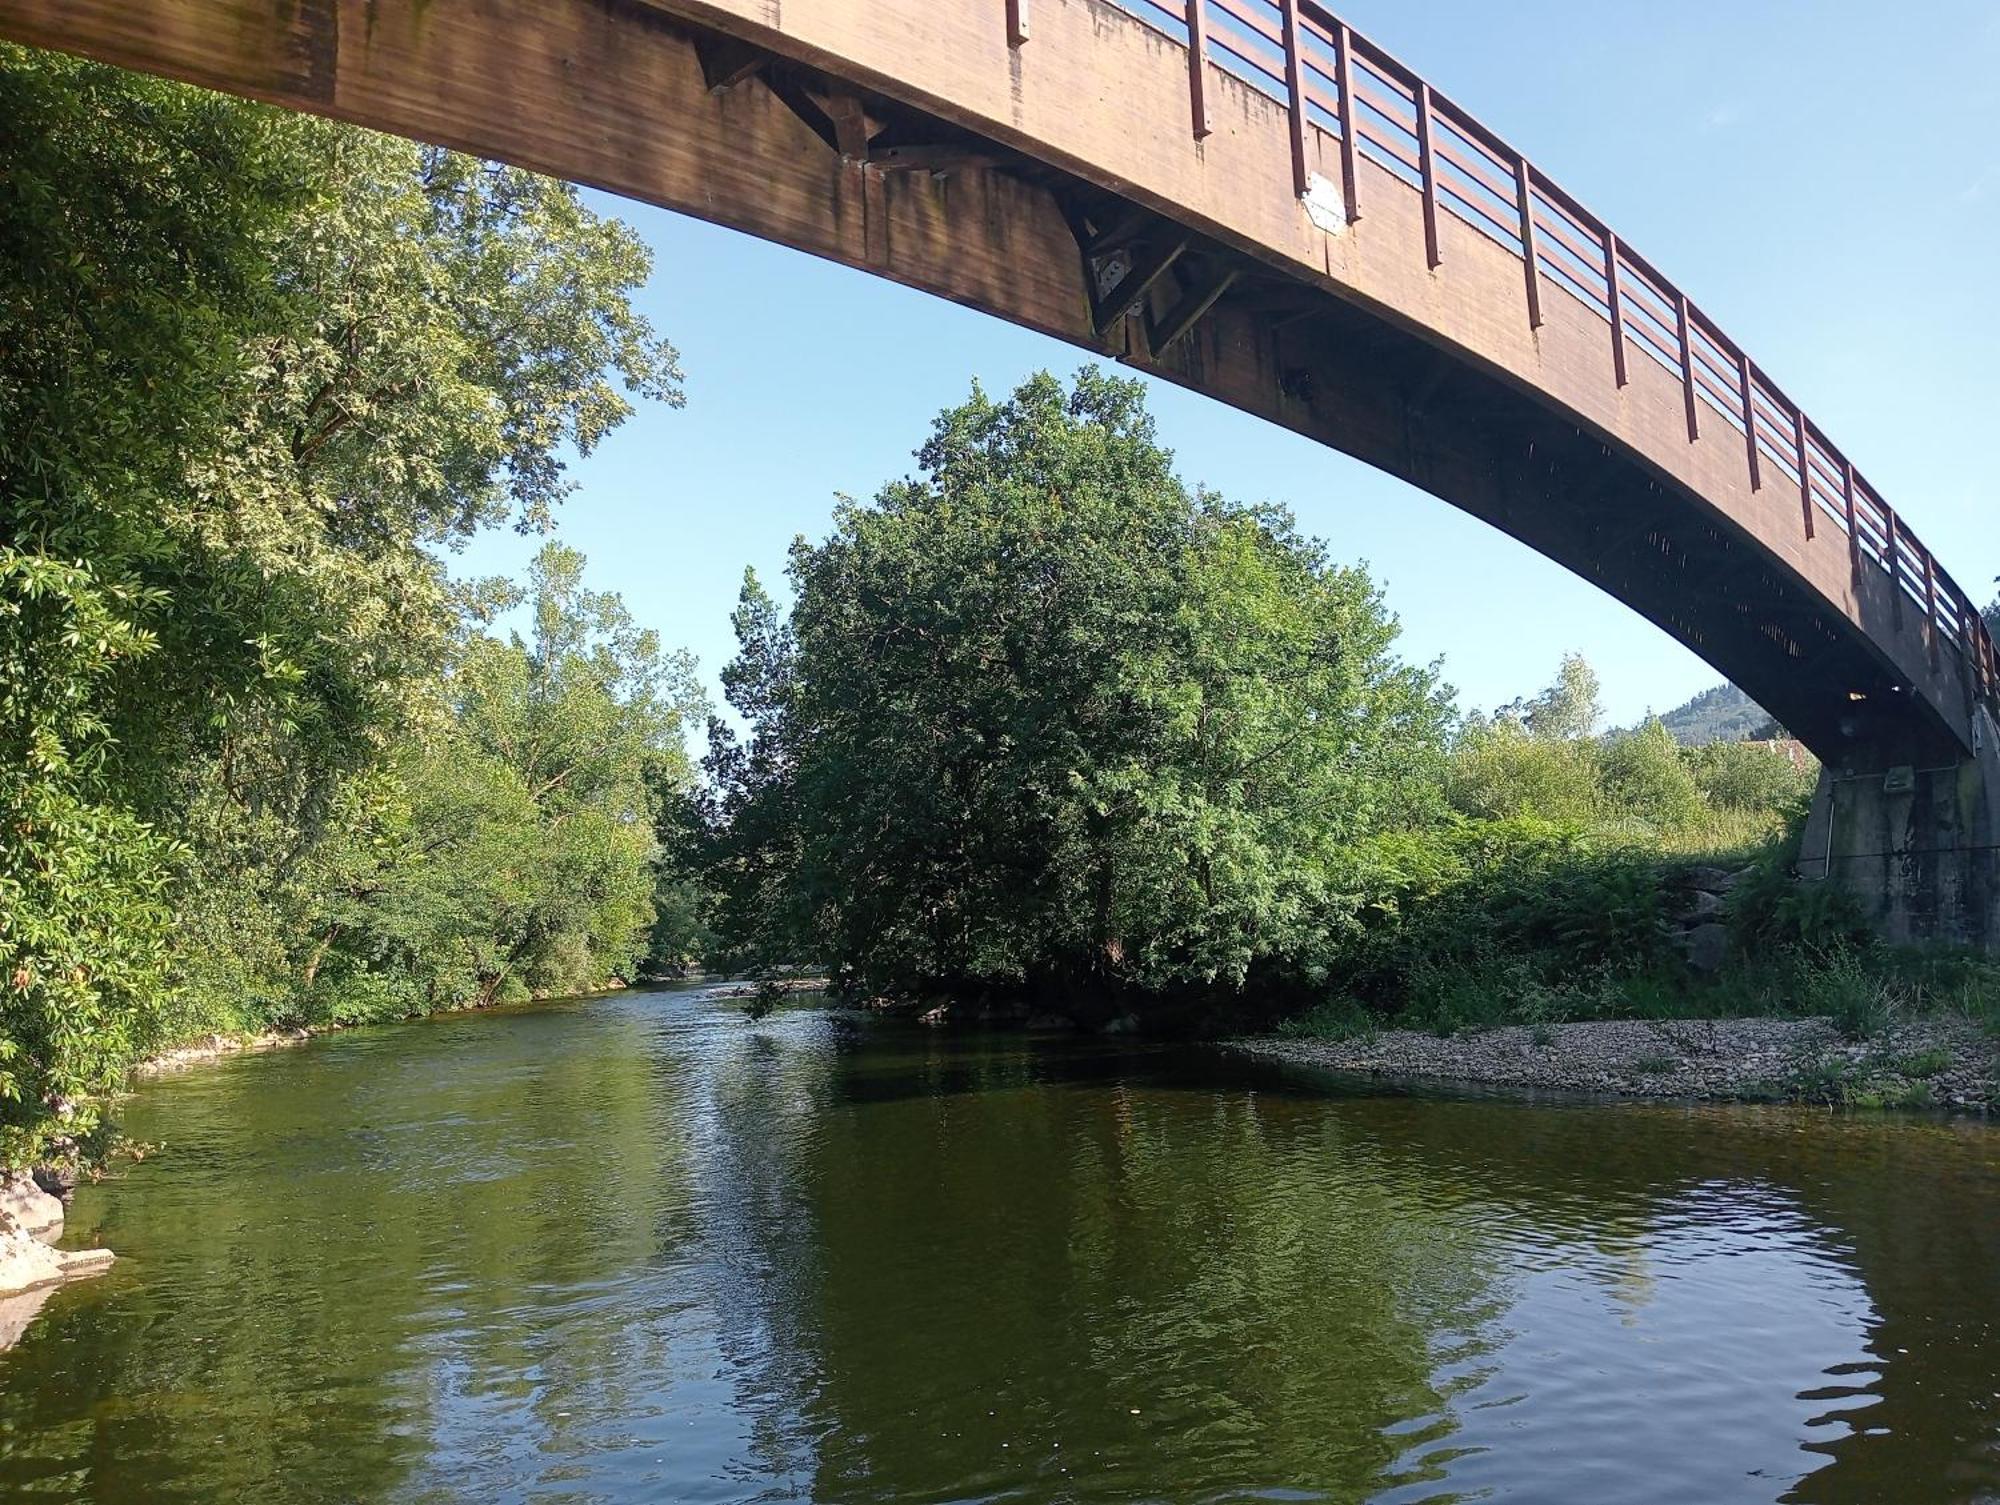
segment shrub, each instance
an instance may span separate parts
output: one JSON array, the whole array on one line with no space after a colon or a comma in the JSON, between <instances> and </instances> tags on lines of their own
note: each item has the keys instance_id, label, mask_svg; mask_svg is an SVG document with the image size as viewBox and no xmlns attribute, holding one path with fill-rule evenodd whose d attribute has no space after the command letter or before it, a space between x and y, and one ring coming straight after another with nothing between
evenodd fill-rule
<instances>
[{"instance_id":1,"label":"shrub","mask_svg":"<svg viewBox=\"0 0 2000 1505\"><path fill-rule=\"evenodd\" d=\"M1454 751L1448 770L1448 795L1454 807L1467 816L1482 819L1534 818L1579 827L1594 825L1603 815L1598 745L1590 740L1563 741L1530 736L1516 721L1504 720L1469 728Z\"/></svg>"},{"instance_id":2,"label":"shrub","mask_svg":"<svg viewBox=\"0 0 2000 1505\"><path fill-rule=\"evenodd\" d=\"M1696 787L1711 807L1730 810L1800 812L1810 797L1817 777L1816 763L1800 770L1781 747L1768 743L1742 742L1716 742L1685 750L1683 756Z\"/></svg>"},{"instance_id":3,"label":"shrub","mask_svg":"<svg viewBox=\"0 0 2000 1505\"><path fill-rule=\"evenodd\" d=\"M1829 958L1811 979L1817 1002L1843 1036L1851 1040L1873 1039L1886 1031L1895 1011L1892 984L1866 967L1855 953L1842 951Z\"/></svg>"},{"instance_id":4,"label":"shrub","mask_svg":"<svg viewBox=\"0 0 2000 1505\"><path fill-rule=\"evenodd\" d=\"M1706 809L1704 799L1680 750L1661 722L1654 718L1631 734L1611 742L1602 753L1603 799L1608 810L1645 822L1656 830L1671 830L1698 822Z\"/></svg>"},{"instance_id":5,"label":"shrub","mask_svg":"<svg viewBox=\"0 0 2000 1505\"><path fill-rule=\"evenodd\" d=\"M1321 1001L1305 1011L1282 1020L1277 1027L1277 1033L1285 1038L1342 1041L1373 1036L1379 1028L1378 1021L1350 997L1342 996Z\"/></svg>"}]
</instances>

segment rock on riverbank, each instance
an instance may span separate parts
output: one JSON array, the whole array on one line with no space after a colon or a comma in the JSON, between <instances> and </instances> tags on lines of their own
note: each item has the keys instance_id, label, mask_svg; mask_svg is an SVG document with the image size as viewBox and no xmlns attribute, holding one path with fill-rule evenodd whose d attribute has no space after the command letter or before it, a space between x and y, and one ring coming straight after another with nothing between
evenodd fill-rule
<instances>
[{"instance_id":1,"label":"rock on riverbank","mask_svg":"<svg viewBox=\"0 0 2000 1505\"><path fill-rule=\"evenodd\" d=\"M2000 1043L1969 1021L1948 1015L1898 1020L1869 1041L1848 1041L1825 1018L1585 1022L1541 1027L1508 1027L1446 1036L1402 1030L1362 1033L1346 1039L1256 1038L1231 1042L1232 1048L1258 1057L1380 1077L1464 1082L1518 1089L1674 1099L1832 1102L1855 1106L1935 1107L1987 1113L2000 1105Z\"/></svg>"},{"instance_id":2,"label":"rock on riverbank","mask_svg":"<svg viewBox=\"0 0 2000 1505\"><path fill-rule=\"evenodd\" d=\"M170 1074L239 1053L263 1051L301 1044L315 1037L315 1031L303 1028L267 1032L253 1036L237 1036L214 1034L163 1052L134 1064L128 1074L132 1079L146 1079Z\"/></svg>"},{"instance_id":3,"label":"rock on riverbank","mask_svg":"<svg viewBox=\"0 0 2000 1505\"><path fill-rule=\"evenodd\" d=\"M46 1298L46 1289L74 1277L98 1272L112 1264L113 1256L109 1250L62 1251L51 1246L63 1233L64 1217L62 1201L43 1191L26 1171L0 1175L0 1352L10 1347Z\"/></svg>"}]
</instances>

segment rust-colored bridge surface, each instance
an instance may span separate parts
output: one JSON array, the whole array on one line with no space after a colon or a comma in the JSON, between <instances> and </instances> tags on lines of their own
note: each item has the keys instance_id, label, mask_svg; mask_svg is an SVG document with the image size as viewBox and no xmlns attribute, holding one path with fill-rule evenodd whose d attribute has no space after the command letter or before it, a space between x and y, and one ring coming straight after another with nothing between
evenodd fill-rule
<instances>
[{"instance_id":1,"label":"rust-colored bridge surface","mask_svg":"<svg viewBox=\"0 0 2000 1505\"><path fill-rule=\"evenodd\" d=\"M1996 655L1972 602L1832 440L1691 299L1543 172L1411 70L1308 0L3 0L0 34L320 112L581 180L854 265L1109 354L1334 445L1472 512L1601 586L1713 663L1837 768L1962 759L1996 693Z\"/></svg>"}]
</instances>

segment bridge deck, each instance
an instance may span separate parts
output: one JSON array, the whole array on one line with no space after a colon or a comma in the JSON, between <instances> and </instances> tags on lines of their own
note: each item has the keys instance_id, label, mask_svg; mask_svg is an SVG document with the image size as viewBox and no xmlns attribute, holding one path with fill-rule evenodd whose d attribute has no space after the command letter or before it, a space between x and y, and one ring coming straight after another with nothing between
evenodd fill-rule
<instances>
[{"instance_id":1,"label":"bridge deck","mask_svg":"<svg viewBox=\"0 0 2000 1505\"><path fill-rule=\"evenodd\" d=\"M0 0L0 32L541 168L859 266L1129 361L1336 446L1469 510L1604 587L1717 666L1836 766L1858 747L1951 758L1970 745L1973 706L1996 697L1995 655L1972 602L1826 435L1690 299L1533 164L1313 0L203 0Z\"/></svg>"}]
</instances>

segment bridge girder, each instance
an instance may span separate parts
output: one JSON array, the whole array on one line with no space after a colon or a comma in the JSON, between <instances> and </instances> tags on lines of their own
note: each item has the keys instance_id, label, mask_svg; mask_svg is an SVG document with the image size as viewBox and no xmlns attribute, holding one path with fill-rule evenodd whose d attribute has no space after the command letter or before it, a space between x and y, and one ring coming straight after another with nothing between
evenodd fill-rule
<instances>
[{"instance_id":1,"label":"bridge girder","mask_svg":"<svg viewBox=\"0 0 2000 1505\"><path fill-rule=\"evenodd\" d=\"M1528 317L1518 256L1417 199L1408 185L1224 71L1206 70L1206 137L1188 138L1185 52L1094 0L1037 0L1031 41L1011 40L991 0L453 0L0 0L0 34L401 133L587 182L865 269L1112 356L1323 441L1452 502L1593 581L1708 659L1834 765L1878 762L1885 737L1917 759L1957 757L1970 747L1974 694L1963 658L1939 648L1880 569L1855 568L1835 528L1804 536L1796 485L1748 471L1742 435L1712 416L1692 438L1683 384L1643 357L1614 385L1602 317L1550 282ZM1288 191L1302 151L1306 169L1344 176L1364 217L1329 229ZM1123 254L1125 275L1102 286L1105 256Z\"/></svg>"}]
</instances>

